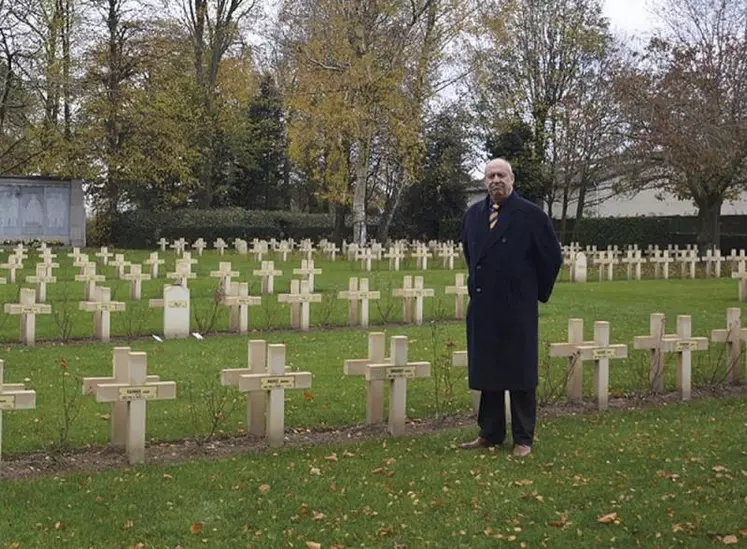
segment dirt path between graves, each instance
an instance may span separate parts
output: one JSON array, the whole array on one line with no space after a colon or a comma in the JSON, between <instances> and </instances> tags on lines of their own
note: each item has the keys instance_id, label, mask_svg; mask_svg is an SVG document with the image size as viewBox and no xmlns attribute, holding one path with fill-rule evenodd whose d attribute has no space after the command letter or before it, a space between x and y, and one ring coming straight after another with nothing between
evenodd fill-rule
<instances>
[{"instance_id":1,"label":"dirt path between graves","mask_svg":"<svg viewBox=\"0 0 747 549\"><path fill-rule=\"evenodd\" d=\"M29 479L54 476L91 473L128 467L126 458L121 452L108 447L101 446L80 448L62 453L39 453L17 454L3 457L1 479ZM220 459L242 454L257 453L270 450L264 439L246 435L238 435L213 440L200 446L192 439L148 443L146 450L147 463L170 465L200 459ZM295 429L286 432L286 447L305 447L323 445L355 444L363 441L388 437L386 424L372 426L353 425L321 430L309 429ZM440 420L430 419L407 421L407 436L419 436L475 426L475 418L470 414L459 414ZM675 392L661 395L648 394L621 398L610 398L609 404L610 410L652 409L680 402ZM540 408L539 414L542 419L564 416L592 414L596 412L596 404L592 400L578 404L561 403ZM693 389L693 400L747 396L747 383L736 386L727 386Z\"/></svg>"}]
</instances>

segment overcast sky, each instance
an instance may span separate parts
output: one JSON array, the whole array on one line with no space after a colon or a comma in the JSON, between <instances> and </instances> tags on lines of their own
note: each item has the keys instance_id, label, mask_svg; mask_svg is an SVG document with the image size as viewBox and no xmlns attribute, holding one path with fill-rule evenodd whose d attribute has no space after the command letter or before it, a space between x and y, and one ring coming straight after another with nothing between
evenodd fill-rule
<instances>
[{"instance_id":1,"label":"overcast sky","mask_svg":"<svg viewBox=\"0 0 747 549\"><path fill-rule=\"evenodd\" d=\"M610 20L612 30L617 33L621 33L625 35L640 35L652 30L654 18L650 12L651 0L604 0L604 13Z\"/></svg>"}]
</instances>

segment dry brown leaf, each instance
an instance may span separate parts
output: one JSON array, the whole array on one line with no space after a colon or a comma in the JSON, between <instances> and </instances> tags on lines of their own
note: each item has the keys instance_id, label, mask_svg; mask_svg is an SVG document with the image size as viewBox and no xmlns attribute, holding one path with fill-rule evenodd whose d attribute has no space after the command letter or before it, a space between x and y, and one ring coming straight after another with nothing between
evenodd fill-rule
<instances>
[{"instance_id":1,"label":"dry brown leaf","mask_svg":"<svg viewBox=\"0 0 747 549\"><path fill-rule=\"evenodd\" d=\"M319 468L313 467L312 467L309 472L309 474L314 475L321 475L321 471Z\"/></svg>"},{"instance_id":2,"label":"dry brown leaf","mask_svg":"<svg viewBox=\"0 0 747 549\"><path fill-rule=\"evenodd\" d=\"M261 484L258 489L261 494L267 494L271 489L270 485L268 484Z\"/></svg>"},{"instance_id":3,"label":"dry brown leaf","mask_svg":"<svg viewBox=\"0 0 747 549\"><path fill-rule=\"evenodd\" d=\"M324 519L325 515L324 513L317 511L313 511L313 520L320 520Z\"/></svg>"},{"instance_id":4,"label":"dry brown leaf","mask_svg":"<svg viewBox=\"0 0 747 549\"><path fill-rule=\"evenodd\" d=\"M190 529L190 533L195 536L200 534L202 532L203 528L203 524L199 522L196 522L191 524Z\"/></svg>"},{"instance_id":5,"label":"dry brown leaf","mask_svg":"<svg viewBox=\"0 0 747 549\"><path fill-rule=\"evenodd\" d=\"M727 535L729 536L725 536L722 540L723 544L728 545L738 544L738 539L736 535Z\"/></svg>"},{"instance_id":6,"label":"dry brown leaf","mask_svg":"<svg viewBox=\"0 0 747 549\"><path fill-rule=\"evenodd\" d=\"M55 524L55 529L58 530L63 530L67 527L66 526L64 521L57 521Z\"/></svg>"},{"instance_id":7,"label":"dry brown leaf","mask_svg":"<svg viewBox=\"0 0 747 549\"><path fill-rule=\"evenodd\" d=\"M321 547L322 547L320 543L310 541L306 541L306 548L309 549L321 549Z\"/></svg>"},{"instance_id":8,"label":"dry brown leaf","mask_svg":"<svg viewBox=\"0 0 747 549\"><path fill-rule=\"evenodd\" d=\"M616 512L612 512L614 513L609 513L601 516L597 518L597 522L599 523L608 524L613 523L617 520L618 516Z\"/></svg>"},{"instance_id":9,"label":"dry brown leaf","mask_svg":"<svg viewBox=\"0 0 747 549\"><path fill-rule=\"evenodd\" d=\"M134 522L131 520L127 520L126 522L125 520L124 528L127 529L131 528L134 526Z\"/></svg>"},{"instance_id":10,"label":"dry brown leaf","mask_svg":"<svg viewBox=\"0 0 747 549\"><path fill-rule=\"evenodd\" d=\"M334 462L338 461L338 457L337 457L336 453L334 453L324 458L325 460Z\"/></svg>"},{"instance_id":11,"label":"dry brown leaf","mask_svg":"<svg viewBox=\"0 0 747 549\"><path fill-rule=\"evenodd\" d=\"M306 401L310 401L314 400L314 397L312 393L308 391L305 391L304 394L304 398Z\"/></svg>"},{"instance_id":12,"label":"dry brown leaf","mask_svg":"<svg viewBox=\"0 0 747 549\"><path fill-rule=\"evenodd\" d=\"M721 465L717 465L712 468L712 470L715 472L724 472L728 470L727 468Z\"/></svg>"},{"instance_id":13,"label":"dry brown leaf","mask_svg":"<svg viewBox=\"0 0 747 549\"><path fill-rule=\"evenodd\" d=\"M164 473L163 476L164 479L171 480L173 479L173 476L167 473Z\"/></svg>"},{"instance_id":14,"label":"dry brown leaf","mask_svg":"<svg viewBox=\"0 0 747 549\"><path fill-rule=\"evenodd\" d=\"M747 529L742 529L741 531L740 529L740 534L743 536L747 537Z\"/></svg>"},{"instance_id":15,"label":"dry brown leaf","mask_svg":"<svg viewBox=\"0 0 747 549\"><path fill-rule=\"evenodd\" d=\"M511 485L519 487L528 486L532 485L534 481L533 480L523 479L525 480L515 481Z\"/></svg>"},{"instance_id":16,"label":"dry brown leaf","mask_svg":"<svg viewBox=\"0 0 747 549\"><path fill-rule=\"evenodd\" d=\"M356 454L350 452L346 450L343 454L344 457L355 457Z\"/></svg>"}]
</instances>

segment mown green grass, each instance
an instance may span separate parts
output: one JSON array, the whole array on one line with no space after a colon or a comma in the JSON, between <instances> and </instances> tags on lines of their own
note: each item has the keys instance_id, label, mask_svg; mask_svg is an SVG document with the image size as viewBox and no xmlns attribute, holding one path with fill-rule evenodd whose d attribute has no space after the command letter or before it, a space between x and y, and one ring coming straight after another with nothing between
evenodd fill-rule
<instances>
[{"instance_id":1,"label":"mown green grass","mask_svg":"<svg viewBox=\"0 0 747 549\"><path fill-rule=\"evenodd\" d=\"M6 482L0 492L0 547L238 547L267 548L320 546L326 548L456 547L473 548L512 547L591 548L605 547L688 548L720 546L733 535L740 545L747 536L747 399L730 399L675 405L656 410L606 413L584 417L566 417L540 421L534 454L524 461L512 459L506 450L467 453L456 448L457 443L474 433L470 430L449 431L433 436L369 441L355 444L283 450L216 461L197 461L171 466L145 466L96 474ZM609 524L599 522L600 517L614 513Z\"/></svg>"},{"instance_id":2,"label":"mown green grass","mask_svg":"<svg viewBox=\"0 0 747 549\"><path fill-rule=\"evenodd\" d=\"M178 382L178 400L152 403L148 406L148 437L152 440L167 440L206 435L211 425L205 395L224 394L219 384L221 368L245 366L247 337L222 335L199 340L157 342L151 338L120 340L107 344L82 342L65 344L45 343L31 349L10 343L0 348L0 359L5 360L6 382L26 381L27 387L37 391L37 410L5 413L3 445L4 454L46 449L60 437L60 425L63 419L64 385L69 394L80 393L79 377L111 374L111 349L117 345L148 352L150 373ZM694 336L708 336L711 329L725 327L726 308L739 306L733 281L712 279L597 283L575 285L559 282L550 303L541 307L540 332L542 351L540 397L561 396L566 364L562 359L547 360L546 344L566 340L568 317L584 318L586 338L591 340L594 320L610 321L612 342L629 344L630 359L612 362L610 388L614 396L648 389L647 352L632 350L632 337L649 333L649 313L665 312L673 327L676 314L692 314ZM365 384L361 378L346 378L343 374L343 360L365 356L367 347L366 330L339 327L302 333L278 330L253 332L249 337L287 345L288 366L313 372L313 388L306 394L289 390L286 421L287 428L312 428L360 423L365 419ZM408 394L408 415L413 418L433 417L437 412L445 413L468 410L470 403L464 371L447 369L449 351L465 349L464 323L440 321L420 327L389 324L373 328L410 338L410 359L433 361L435 372L450 372L454 390L437 401L434 379L412 381ZM108 439L107 405L97 405L92 397L79 397L80 411L66 432L64 441L69 447L106 443ZM713 344L708 352L694 354L693 371L695 385L718 383L725 377L724 345ZM218 434L241 434L244 422L244 398L234 390L225 391L227 406ZM665 378L667 388L674 389L674 357L668 357ZM334 263L324 264L325 274L317 278L322 286L326 277L334 278ZM585 367L585 393L591 394L592 367ZM426 274L426 282L437 276L453 280L453 272L442 271ZM62 384L60 364L66 364L69 375ZM350 273L336 272L340 282Z\"/></svg>"}]
</instances>

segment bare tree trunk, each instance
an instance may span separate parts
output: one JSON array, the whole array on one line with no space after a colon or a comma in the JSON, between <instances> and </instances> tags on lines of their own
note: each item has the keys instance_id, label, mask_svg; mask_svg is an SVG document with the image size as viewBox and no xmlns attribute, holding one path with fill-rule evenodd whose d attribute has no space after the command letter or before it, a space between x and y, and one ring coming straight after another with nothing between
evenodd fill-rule
<instances>
[{"instance_id":1,"label":"bare tree trunk","mask_svg":"<svg viewBox=\"0 0 747 549\"><path fill-rule=\"evenodd\" d=\"M702 200L697 201L698 209L698 222L699 224L696 242L701 253L709 249L720 248L720 221L721 209L723 202L723 198L719 196L708 195Z\"/></svg>"},{"instance_id":2,"label":"bare tree trunk","mask_svg":"<svg viewBox=\"0 0 747 549\"><path fill-rule=\"evenodd\" d=\"M361 138L358 142L358 146L356 147L355 172L356 179L353 193L352 212L353 236L353 241L364 246L367 240L366 213L366 200L367 180L370 149L370 138Z\"/></svg>"}]
</instances>

